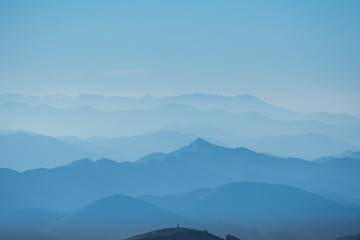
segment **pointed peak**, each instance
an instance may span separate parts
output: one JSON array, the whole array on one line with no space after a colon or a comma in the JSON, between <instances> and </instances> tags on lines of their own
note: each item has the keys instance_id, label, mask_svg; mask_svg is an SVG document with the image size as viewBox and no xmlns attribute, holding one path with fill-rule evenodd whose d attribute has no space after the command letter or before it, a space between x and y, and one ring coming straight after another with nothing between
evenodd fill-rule
<instances>
[{"instance_id":1,"label":"pointed peak","mask_svg":"<svg viewBox=\"0 0 360 240\"><path fill-rule=\"evenodd\" d=\"M191 143L185 147L188 150L192 150L207 149L214 147L219 147L201 138L198 138Z\"/></svg>"},{"instance_id":2,"label":"pointed peak","mask_svg":"<svg viewBox=\"0 0 360 240\"><path fill-rule=\"evenodd\" d=\"M202 138L198 137L200 138L195 139L193 142L193 143L200 144L209 144L213 145Z\"/></svg>"},{"instance_id":3,"label":"pointed peak","mask_svg":"<svg viewBox=\"0 0 360 240\"><path fill-rule=\"evenodd\" d=\"M191 145L198 144L196 145L201 144L212 144L208 142L207 141L200 137L197 138L192 142L188 145Z\"/></svg>"}]
</instances>

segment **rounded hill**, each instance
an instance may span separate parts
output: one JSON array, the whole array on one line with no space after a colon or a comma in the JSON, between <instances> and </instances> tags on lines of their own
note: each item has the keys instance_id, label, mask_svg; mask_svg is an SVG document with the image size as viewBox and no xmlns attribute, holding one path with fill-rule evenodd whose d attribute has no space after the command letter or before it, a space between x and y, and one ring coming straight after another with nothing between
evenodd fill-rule
<instances>
[{"instance_id":1,"label":"rounded hill","mask_svg":"<svg viewBox=\"0 0 360 240\"><path fill-rule=\"evenodd\" d=\"M204 231L186 228L166 228L168 229L163 229L151 232L136 236L126 239L127 240L223 240L223 239L207 232L206 230Z\"/></svg>"}]
</instances>

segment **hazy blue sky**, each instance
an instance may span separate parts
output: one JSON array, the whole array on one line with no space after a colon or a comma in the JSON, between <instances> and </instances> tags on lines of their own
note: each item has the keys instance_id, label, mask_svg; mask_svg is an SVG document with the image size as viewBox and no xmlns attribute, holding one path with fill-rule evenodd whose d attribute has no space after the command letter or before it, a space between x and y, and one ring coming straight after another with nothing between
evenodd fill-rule
<instances>
[{"instance_id":1,"label":"hazy blue sky","mask_svg":"<svg viewBox=\"0 0 360 240\"><path fill-rule=\"evenodd\" d=\"M5 0L0 2L0 93L9 92L31 94L76 94L85 92L113 95L140 96L146 94L159 96L195 92L213 93L226 95L253 94L268 102L305 112L317 110L340 112L360 113L360 1L337 0L311 1L300 0L268 1L213 1L209 0L199 1L139 1L135 0L121 1L27 1Z\"/></svg>"}]
</instances>

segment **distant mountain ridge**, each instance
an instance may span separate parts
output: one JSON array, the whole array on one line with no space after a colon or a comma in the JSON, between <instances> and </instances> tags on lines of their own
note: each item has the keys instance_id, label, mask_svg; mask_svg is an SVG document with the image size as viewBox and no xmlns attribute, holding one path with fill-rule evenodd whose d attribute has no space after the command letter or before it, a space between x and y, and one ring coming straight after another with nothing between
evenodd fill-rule
<instances>
[{"instance_id":1,"label":"distant mountain ridge","mask_svg":"<svg viewBox=\"0 0 360 240\"><path fill-rule=\"evenodd\" d=\"M64 95L60 96L54 96L50 95L44 96L26 96L18 94L0 94L0 103L14 102L30 104L34 106L39 105L48 105L56 107L65 108L79 107L84 105L88 105L98 109L107 111L136 109L141 110L154 108L168 104L182 104L193 106L197 108L205 110L222 109L226 103L227 109L236 110L235 112L244 112L251 111L250 109L258 108L264 106L273 106L265 103L257 97L250 95L227 96L206 94L202 93L193 93L167 97L155 97L148 95L138 98L117 96L107 97L101 95L89 94L80 94L74 97ZM283 111L289 111L284 108L274 107Z\"/></svg>"},{"instance_id":2,"label":"distant mountain ridge","mask_svg":"<svg viewBox=\"0 0 360 240\"><path fill-rule=\"evenodd\" d=\"M53 137L44 136L18 132L14 134L0 135L0 167L5 168L9 168L19 170L24 170L40 168L51 168L67 164L75 160L83 158L97 158L97 154L82 149L59 140Z\"/></svg>"},{"instance_id":3,"label":"distant mountain ridge","mask_svg":"<svg viewBox=\"0 0 360 240\"><path fill-rule=\"evenodd\" d=\"M193 134L186 134L169 131L160 131L155 133L138 135L131 137L103 138L98 138L82 139L74 137L60 137L61 140L86 150L95 152L102 157L118 161L134 161L142 157L155 152L170 152L190 143L198 137Z\"/></svg>"},{"instance_id":4,"label":"distant mountain ridge","mask_svg":"<svg viewBox=\"0 0 360 240\"><path fill-rule=\"evenodd\" d=\"M88 105L100 110L110 111L119 110L142 110L154 108L168 104L179 104L192 106L201 110L213 110L220 109L235 113L242 113L251 111L255 111L276 119L287 120L293 120L298 119L306 120L323 121L332 124L358 124L360 120L359 116L352 116L348 114L333 114L322 112L316 112L307 114L303 114L280 107L269 104L252 95L242 95L232 96L214 95L202 93L193 93L174 96L164 97L155 97L148 95L137 98L117 96L106 97L101 95L91 94L80 94L74 97L63 95L31 96L26 96L18 94L0 94L0 104L10 102L26 103L34 106L39 105L48 105L63 108L68 108L79 107L84 105Z\"/></svg>"},{"instance_id":5,"label":"distant mountain ridge","mask_svg":"<svg viewBox=\"0 0 360 240\"><path fill-rule=\"evenodd\" d=\"M166 105L162 105L156 108L143 110L100 111L90 107L64 108L58 108L47 106L32 106L20 103L5 103L0 106L0 113L3 117L0 120L0 126L7 126L16 129L21 129L47 135L56 136L78 136L83 137L102 136L107 137L132 136L164 129L168 126L175 125L183 126L204 125L212 126L222 131L235 133L233 134L247 138L258 138L266 136L293 135L298 135L312 133L325 135L335 139L338 139L355 147L360 147L360 133L360 124L355 125L343 124L331 124L309 120L302 121L298 119L289 121L277 120L255 112L233 113L222 110L210 110L204 111L185 105L174 104ZM226 143L227 140L220 139L217 135L204 136L195 132L187 132L189 133L208 138L214 138ZM47 124L42 124L45 119Z\"/></svg>"},{"instance_id":6,"label":"distant mountain ridge","mask_svg":"<svg viewBox=\"0 0 360 240\"><path fill-rule=\"evenodd\" d=\"M345 151L340 153L336 155L335 156L335 157L340 158L344 157L349 158L360 159L360 151L355 151L347 150L349 151Z\"/></svg>"},{"instance_id":7,"label":"distant mountain ridge","mask_svg":"<svg viewBox=\"0 0 360 240\"><path fill-rule=\"evenodd\" d=\"M128 111L132 110L139 111L149 110L168 105L187 105L203 111L222 110L231 113L238 113L255 112L273 119L285 121L314 121L336 125L359 125L360 121L359 116L354 116L347 114L333 114L322 112L318 112L307 114L302 114L291 110L266 103L254 96L249 95L227 96L197 93L166 97L158 97L146 96L139 98L134 98L117 96L107 97L99 95L89 94L81 94L75 97L65 96L25 96L17 94L0 94L0 104L10 104L15 108L14 102L20 109L22 104L27 104L38 107L47 105L54 108L67 109L75 108L85 110L85 106L89 106L95 109L107 112L116 111Z\"/></svg>"},{"instance_id":8,"label":"distant mountain ridge","mask_svg":"<svg viewBox=\"0 0 360 240\"><path fill-rule=\"evenodd\" d=\"M88 159L74 162L68 165L52 169L37 169L21 173L7 169L0 169L0 187L36 202L47 204L54 209L65 210L75 209L97 199L121 192L121 193L132 196L143 194L159 195L191 190L195 188L211 187L229 182L240 181L265 182L290 185L312 191L336 200L355 203L359 203L360 196L359 187L360 180L358 173L360 168L359 161L344 161L340 158L325 164L290 158L281 158L257 153L244 148L231 149L214 145L201 139L198 139L192 143L176 151L166 154L152 154L143 161L134 163L126 162L121 163L104 159L94 162Z\"/></svg>"},{"instance_id":9,"label":"distant mountain ridge","mask_svg":"<svg viewBox=\"0 0 360 240\"><path fill-rule=\"evenodd\" d=\"M77 159L86 158L98 159L102 158L106 158L118 161L132 161L149 158L148 154L157 153L167 153L175 150L194 141L198 136L193 134L170 131L162 131L128 137L115 138L95 137L87 139L83 139L72 136L56 138L18 130L14 131L2 131L0 137L1 146L0 151L3 157L0 161L0 167L13 169L22 171L41 167L52 168L69 163ZM333 155L338 156L336 153L355 148L341 141L318 134L305 134L305 135L266 137L256 139L250 138L245 138L235 135L232 138L228 143L236 143L236 146L242 146L255 151L283 157L291 156L309 160L320 158ZM206 140L222 146L234 146L231 144L226 144L214 138L208 138ZM356 158L356 152L350 150L348 154L352 153L352 157Z\"/></svg>"},{"instance_id":10,"label":"distant mountain ridge","mask_svg":"<svg viewBox=\"0 0 360 240\"><path fill-rule=\"evenodd\" d=\"M356 190L358 184L354 184L358 179L354 170L360 168L359 161L350 161L343 159L336 159L324 165L293 158L281 158L257 153L245 148L235 148L231 149L214 145L199 138L191 144L183 148L168 154L149 157L148 160L160 160L165 161L175 158L184 163L188 164L192 164L216 174L226 173L229 178L245 181L253 181L277 183L283 183L311 190L316 192L320 190L317 186L327 186L328 190L343 193L348 192L356 193L356 198L359 198L360 192ZM339 187L344 181L348 183L342 188ZM342 175L344 171L348 172L346 177ZM329 175L325 174L322 169L326 169ZM329 182L333 182L334 186L330 186ZM321 190L322 194L330 194L325 192ZM343 179L349 176L349 180Z\"/></svg>"},{"instance_id":11,"label":"distant mountain ridge","mask_svg":"<svg viewBox=\"0 0 360 240\"><path fill-rule=\"evenodd\" d=\"M351 149L356 149L356 147L339 140L320 134L302 134L298 135L292 135L270 136L260 138L256 139L244 139L243 141L239 141L240 145L259 152L269 152L279 156L284 156L302 158L302 159L311 160L321 157L334 155L344 150Z\"/></svg>"}]
</instances>

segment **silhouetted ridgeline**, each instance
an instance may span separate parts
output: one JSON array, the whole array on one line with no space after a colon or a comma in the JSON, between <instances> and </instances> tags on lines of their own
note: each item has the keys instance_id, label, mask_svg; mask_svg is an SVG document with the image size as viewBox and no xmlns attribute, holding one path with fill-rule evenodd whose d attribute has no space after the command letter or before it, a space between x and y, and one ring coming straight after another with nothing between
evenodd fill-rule
<instances>
[{"instance_id":1,"label":"silhouetted ridgeline","mask_svg":"<svg viewBox=\"0 0 360 240\"><path fill-rule=\"evenodd\" d=\"M190 222L174 214L160 208L152 204L142 200L117 194L97 201L81 208L65 216L61 219L55 222L46 228L46 232L60 239L87 239L92 240L108 238L109 239L117 239L127 237L137 233L149 231L163 227L171 227L178 221L189 224Z\"/></svg>"},{"instance_id":2,"label":"silhouetted ridgeline","mask_svg":"<svg viewBox=\"0 0 360 240\"><path fill-rule=\"evenodd\" d=\"M241 226L237 225L212 224L210 225L189 220L158 207L146 201L118 194L96 201L77 210L71 212L60 214L39 209L22 209L0 216L0 233L15 235L19 234L19 229L31 229L33 234L40 233L55 237L61 240L83 240L109 239L113 240L128 237L142 233L165 227L173 227L178 221L183 226L187 226L200 229L208 229L220 236L230 233L237 236L244 236L248 239L261 240L299 240L299 238L287 233L277 232L268 232L264 233L254 230L247 229Z\"/></svg>"},{"instance_id":3,"label":"silhouetted ridgeline","mask_svg":"<svg viewBox=\"0 0 360 240\"><path fill-rule=\"evenodd\" d=\"M21 173L6 169L0 169L0 189L4 189L26 198L57 210L70 210L75 209L100 198L119 193L132 196L143 195L159 195L193 190L197 188L210 187L236 181L264 182L289 185L302 188L336 200L353 203L359 202L360 196L360 181L359 176L360 162L349 159L336 159L323 163L308 162L300 159L280 158L257 153L242 148L230 149L214 145L200 139L187 146L171 153L163 155L159 158L149 157L147 162L120 163L105 159L94 162L86 159L53 169L39 169L27 171Z\"/></svg>"},{"instance_id":4,"label":"silhouetted ridgeline","mask_svg":"<svg viewBox=\"0 0 360 240\"><path fill-rule=\"evenodd\" d=\"M280 229L284 229L297 235L306 238L317 237L321 238L341 235L344 231L340 230L344 221L348 221L346 228L356 230L360 223L358 220L353 219L354 214L360 217L360 206L354 206L338 203L308 192L293 187L261 183L233 183L224 185L210 189L203 189L180 194L169 195L161 197L144 197L141 198L169 211L174 212L181 216L201 222L212 223L221 222L229 224L237 224L257 229L262 229L266 231L276 231ZM339 226L333 230L329 226Z\"/></svg>"},{"instance_id":5,"label":"silhouetted ridgeline","mask_svg":"<svg viewBox=\"0 0 360 240\"><path fill-rule=\"evenodd\" d=\"M2 157L0 163L2 167L22 171L39 168L52 168L68 164L75 160L85 158L97 159L106 158L118 161L133 161L153 153L168 153L180 148L192 142L198 138L197 135L186 133L189 129L174 129L186 132L184 133L172 131L161 131L129 137L119 137L115 138L95 137L84 139L72 136L62 137L57 138L29 133L22 131L2 131L0 138L0 154ZM268 153L270 155L303 157L307 159L310 159L342 153L340 157L345 157L346 152L349 153L347 157L356 158L356 152L348 150L355 148L350 145L336 139L330 138L324 135L316 134L312 134L256 138L246 138L235 135L228 137L229 133L220 132L212 134L225 141L220 141L212 136L211 132L213 128L209 127L205 132L199 130L198 135L208 136L206 140L218 145L227 146L233 146L232 142L236 142L236 146L242 146L250 149ZM201 129L200 125L194 128Z\"/></svg>"},{"instance_id":6,"label":"silhouetted ridgeline","mask_svg":"<svg viewBox=\"0 0 360 240\"><path fill-rule=\"evenodd\" d=\"M282 158L257 153L244 148L226 148L212 144L202 139L197 139L190 144L175 151L165 154L151 154L135 162L120 162L104 159L95 162L89 159L80 160L64 166L51 169L37 169L23 172L19 172L8 169L0 169L0 210L0 234L22 228L30 229L61 240L89 240L126 238L141 233L172 226L179 220L183 226L199 229L207 229L219 236L230 234L249 240L294 240L305 239L327 240L348 234L356 234L360 228L359 185L360 160L351 158L332 158L319 162L311 162L294 158Z\"/></svg>"},{"instance_id":7,"label":"silhouetted ridgeline","mask_svg":"<svg viewBox=\"0 0 360 240\"><path fill-rule=\"evenodd\" d=\"M9 168L23 171L26 170L40 168L51 168L61 166L69 163L69 161L73 161L77 159L86 158L96 158L100 156L90 151L84 150L76 146L64 142L56 138L52 137L30 134L22 132L17 133L13 134L0 135L0 153L1 159L0 163L3 168Z\"/></svg>"},{"instance_id":8,"label":"silhouetted ridgeline","mask_svg":"<svg viewBox=\"0 0 360 240\"><path fill-rule=\"evenodd\" d=\"M147 233L126 239L124 240L170 240L168 239L175 240L225 240L221 238L207 232L206 230L204 231L195 230L195 229L184 228L180 227L182 228L173 228L163 229ZM239 240L239 239L229 236L225 239L228 240Z\"/></svg>"}]
</instances>

